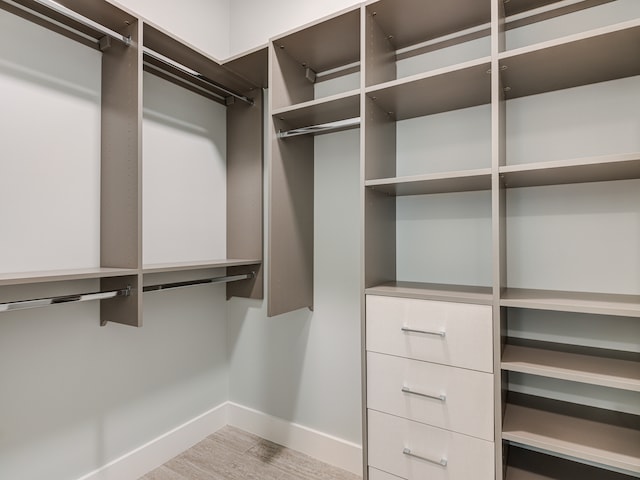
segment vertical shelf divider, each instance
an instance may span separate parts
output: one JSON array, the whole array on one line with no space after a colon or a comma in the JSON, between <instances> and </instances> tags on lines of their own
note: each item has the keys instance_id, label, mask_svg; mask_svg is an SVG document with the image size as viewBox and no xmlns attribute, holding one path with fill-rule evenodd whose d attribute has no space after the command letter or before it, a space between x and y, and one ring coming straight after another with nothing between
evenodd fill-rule
<instances>
[{"instance_id":1,"label":"vertical shelf divider","mask_svg":"<svg viewBox=\"0 0 640 480\"><path fill-rule=\"evenodd\" d=\"M141 269L141 153L142 103L142 21L137 20L129 25L123 25L122 35L131 36L131 45L127 46L116 41L103 51L102 72L102 141L101 164L101 267ZM142 297L135 292L132 296L108 302L101 302L101 323L112 322L138 326L142 325ZM137 292L137 285L141 283L140 272L137 277L102 279L102 287L115 288L124 288L123 280L129 282Z\"/></svg>"},{"instance_id":2,"label":"vertical shelf divider","mask_svg":"<svg viewBox=\"0 0 640 480\"><path fill-rule=\"evenodd\" d=\"M365 288L396 280L396 197L365 187L365 269L366 273ZM365 172L365 179L386 176L391 177L395 176L396 136L396 123L370 98L366 95L363 101L364 107L364 122L366 133L364 140Z\"/></svg>"},{"instance_id":3,"label":"vertical shelf divider","mask_svg":"<svg viewBox=\"0 0 640 480\"><path fill-rule=\"evenodd\" d=\"M314 141L312 136L301 136L283 141L277 139L277 132L287 127L276 118L271 117L269 134L271 153L269 217L269 265L268 315L273 316L313 305L313 248L314 226ZM297 64L284 52L280 52L277 43L271 42L270 47L269 66L271 82L269 91L271 108L289 103L291 97L303 101L308 100L307 95L299 96L295 92L291 95L287 86L287 69L293 69ZM307 82L303 90L312 89L313 85L302 77L302 81ZM289 75L294 78L302 75Z\"/></svg>"},{"instance_id":4,"label":"vertical shelf divider","mask_svg":"<svg viewBox=\"0 0 640 480\"><path fill-rule=\"evenodd\" d=\"M364 146L367 138L366 106L367 98L364 93L366 85L370 59L367 46L368 16L367 9L361 4L360 11L360 92L359 98L361 119L360 128L360 151L359 166L360 170L359 191L359 211L360 237L359 241L360 269L359 273L360 289L360 355L361 364L360 369L361 375L361 437L363 446L362 451L362 468L363 480L369 480L368 467L368 450L365 446L368 438L367 387L367 367L366 332L366 295L364 294L366 286L366 238L365 234L366 228L366 190L365 186L366 176L366 155Z\"/></svg>"},{"instance_id":5,"label":"vertical shelf divider","mask_svg":"<svg viewBox=\"0 0 640 480\"><path fill-rule=\"evenodd\" d=\"M500 296L507 283L506 252L506 190L501 186L499 170L506 163L506 102L500 75L499 54L505 47L505 14L504 3L500 0L493 0L491 7L491 82L492 108L491 114L492 130L492 187L493 297L494 359L494 385L495 457L496 478L504 478L504 468L506 456L502 446L502 425L506 403L507 379L501 368L501 358L506 336L506 311L500 308Z\"/></svg>"},{"instance_id":6,"label":"vertical shelf divider","mask_svg":"<svg viewBox=\"0 0 640 480\"><path fill-rule=\"evenodd\" d=\"M263 93L261 89L255 89L244 94L254 99L254 106L237 101L227 106L227 258L246 258L263 259L263 253L263 146ZM226 283L227 299L234 296L247 298L262 299L264 288L264 263L258 265L229 267L226 274L234 275L255 271L256 277L248 281Z\"/></svg>"},{"instance_id":7,"label":"vertical shelf divider","mask_svg":"<svg viewBox=\"0 0 640 480\"><path fill-rule=\"evenodd\" d=\"M396 79L397 71L395 56L395 49L387 36L375 20L375 4L370 9L363 6L364 14L364 20L362 25L364 38L362 45L364 51L363 58L365 58L366 68L363 68L364 78L363 89L370 85L379 84Z\"/></svg>"}]
</instances>

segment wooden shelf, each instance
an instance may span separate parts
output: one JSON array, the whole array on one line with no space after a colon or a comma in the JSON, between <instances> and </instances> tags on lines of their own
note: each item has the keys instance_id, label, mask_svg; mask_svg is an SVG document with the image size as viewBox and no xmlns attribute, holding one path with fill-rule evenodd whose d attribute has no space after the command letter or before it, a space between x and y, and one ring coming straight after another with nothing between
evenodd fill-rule
<instances>
[{"instance_id":1,"label":"wooden shelf","mask_svg":"<svg viewBox=\"0 0 640 480\"><path fill-rule=\"evenodd\" d=\"M620 389L640 392L640 363L631 361L578 354L512 345L506 345L502 355L502 362L501 366L503 370L535 375Z\"/></svg>"},{"instance_id":2,"label":"wooden shelf","mask_svg":"<svg viewBox=\"0 0 640 480\"><path fill-rule=\"evenodd\" d=\"M20 16L32 22L43 26L57 33L94 48L99 49L97 41L104 36L103 32L59 13L45 5L39 3L35 0L16 0L15 3L26 7L29 11L19 8L4 2L0 2L0 8ZM78 2L74 0L58 0L57 3L114 31L119 32L127 25L134 24L137 20L136 16L131 12L106 1ZM84 36L94 37L94 42ZM37 12L37 16L30 12Z\"/></svg>"},{"instance_id":3,"label":"wooden shelf","mask_svg":"<svg viewBox=\"0 0 640 480\"><path fill-rule=\"evenodd\" d=\"M224 60L223 66L238 75L244 78L254 85L264 88L268 88L269 84L268 79L268 45L265 44L247 52L228 58Z\"/></svg>"},{"instance_id":4,"label":"wooden shelf","mask_svg":"<svg viewBox=\"0 0 640 480\"><path fill-rule=\"evenodd\" d=\"M630 480L629 476L619 473L576 462L563 458L540 453L532 450L510 446L508 452L505 480L622 480Z\"/></svg>"},{"instance_id":5,"label":"wooden shelf","mask_svg":"<svg viewBox=\"0 0 640 480\"><path fill-rule=\"evenodd\" d=\"M366 187L395 196L447 193L487 190L491 190L491 168L486 169L468 170L464 171L408 176L384 179L369 180L364 183Z\"/></svg>"},{"instance_id":6,"label":"wooden shelf","mask_svg":"<svg viewBox=\"0 0 640 480\"><path fill-rule=\"evenodd\" d=\"M160 27L147 22L144 23L143 38L144 46L184 66L229 89L239 92L246 92L258 86L221 65L219 60L212 57L195 47L177 38ZM183 77L180 72L164 66L171 74ZM187 77L187 80L192 81L193 77Z\"/></svg>"},{"instance_id":7,"label":"wooden shelf","mask_svg":"<svg viewBox=\"0 0 640 480\"><path fill-rule=\"evenodd\" d=\"M39 283L103 278L110 277L119 277L138 274L138 270L134 269L108 268L101 268L97 267L95 268L43 271L8 273L0 274L0 286L4 286Z\"/></svg>"},{"instance_id":8,"label":"wooden shelf","mask_svg":"<svg viewBox=\"0 0 640 480\"><path fill-rule=\"evenodd\" d=\"M219 260L215 260L192 262L181 262L145 265L143 268L143 274L168 272L223 268L239 266L260 265L263 261L256 259L221 259Z\"/></svg>"},{"instance_id":9,"label":"wooden shelf","mask_svg":"<svg viewBox=\"0 0 640 480\"><path fill-rule=\"evenodd\" d=\"M507 188L511 188L578 183L622 180L627 179L640 178L640 153L600 156L594 157L517 165L504 166L499 169L500 175L503 185Z\"/></svg>"},{"instance_id":10,"label":"wooden shelf","mask_svg":"<svg viewBox=\"0 0 640 480\"><path fill-rule=\"evenodd\" d=\"M285 122L288 128L298 128L332 122L361 116L360 115L360 89L347 92L282 108L273 110L272 115L279 120Z\"/></svg>"},{"instance_id":11,"label":"wooden shelf","mask_svg":"<svg viewBox=\"0 0 640 480\"><path fill-rule=\"evenodd\" d=\"M273 40L274 48L284 50L289 56L300 64L309 67L318 73L360 61L360 11L359 7L351 8L309 25L303 26Z\"/></svg>"},{"instance_id":12,"label":"wooden shelf","mask_svg":"<svg viewBox=\"0 0 640 480\"><path fill-rule=\"evenodd\" d=\"M492 304L492 287L471 286L409 282L389 282L364 289L366 295L375 295L432 300L490 305Z\"/></svg>"},{"instance_id":13,"label":"wooden shelf","mask_svg":"<svg viewBox=\"0 0 640 480\"><path fill-rule=\"evenodd\" d=\"M640 317L640 295L623 295L542 290L508 288L501 293L500 305L504 307L510 307L570 312L621 316Z\"/></svg>"},{"instance_id":14,"label":"wooden shelf","mask_svg":"<svg viewBox=\"0 0 640 480\"><path fill-rule=\"evenodd\" d=\"M567 456L585 462L593 462L606 468L619 469L637 474L640 473L640 430L622 427L597 421L563 415L533 408L507 403L503 425L503 439L512 442L554 454Z\"/></svg>"},{"instance_id":15,"label":"wooden shelf","mask_svg":"<svg viewBox=\"0 0 640 480\"><path fill-rule=\"evenodd\" d=\"M489 104L491 100L491 79L488 73L490 66L490 57L484 57L472 61L380 84L366 89L367 94L383 111L391 113L396 120L401 120L481 105Z\"/></svg>"},{"instance_id":16,"label":"wooden shelf","mask_svg":"<svg viewBox=\"0 0 640 480\"><path fill-rule=\"evenodd\" d=\"M368 14L375 14L375 21L383 32L388 36L392 36L391 41L396 49L402 48L481 25L489 23L491 19L491 2L484 0L458 0L454 2L447 0L432 0L428 2L421 0L381 0L368 6Z\"/></svg>"},{"instance_id":17,"label":"wooden shelf","mask_svg":"<svg viewBox=\"0 0 640 480\"><path fill-rule=\"evenodd\" d=\"M640 63L631 60L640 57L640 20L634 20L586 32L505 52L499 55L503 86L510 89L504 94L507 99L515 98L633 76L640 74Z\"/></svg>"}]
</instances>

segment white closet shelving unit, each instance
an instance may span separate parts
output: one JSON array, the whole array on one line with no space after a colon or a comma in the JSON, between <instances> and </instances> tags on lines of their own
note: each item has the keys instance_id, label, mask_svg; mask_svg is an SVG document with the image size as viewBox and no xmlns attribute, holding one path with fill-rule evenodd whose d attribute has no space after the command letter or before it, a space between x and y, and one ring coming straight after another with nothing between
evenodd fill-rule
<instances>
[{"instance_id":1,"label":"white closet shelving unit","mask_svg":"<svg viewBox=\"0 0 640 480\"><path fill-rule=\"evenodd\" d=\"M127 293L101 301L101 325L111 322L141 326L143 276L165 272L193 272L205 269L222 269L233 283L227 283L227 297L236 296L262 299L262 122L262 87L266 87L266 49L260 49L232 59L225 65L147 21L107 1L99 0L82 1L68 0L52 1L2 0L0 5L3 9L100 51L102 56L100 188L100 266L91 268L46 271L0 272L0 286L7 286L88 279L100 279L100 291L118 291ZM227 137L226 178L226 224L221 227L227 243L226 258L144 265L142 261L142 121L143 69L164 79L226 106ZM71 301L77 291L52 299L52 303ZM8 303L20 303L24 298L12 299ZM10 310L21 306L3 304Z\"/></svg>"},{"instance_id":2,"label":"white closet shelving unit","mask_svg":"<svg viewBox=\"0 0 640 480\"><path fill-rule=\"evenodd\" d=\"M638 122L632 106L638 102L640 12L636 3L621 0L510 0L428 1L376 0L303 27L271 42L271 108L272 164L270 315L313 306L311 161L313 145L312 135L286 138L286 133L307 126L304 133L321 131L326 123L359 116L361 131L363 258L363 290L367 305L363 326L365 476L374 479L416 478L421 475L452 479L470 479L456 462L460 451L450 450L450 461L437 461L457 434L470 434L454 419L448 424L424 414L441 395L432 394L407 413L385 390L393 391L392 369L405 379L420 368L450 369L452 379L462 366L453 359L428 356L445 345L458 346L447 322L460 305L468 304L481 325L488 309L490 338L479 332L467 349L490 352L489 368L481 358L471 368L493 385L493 401L476 414L494 419L493 433L480 450L491 456L492 468L475 471L485 479L626 479L640 476L639 352L637 338L624 342L609 329L628 331L627 339L640 333L640 286L638 280L638 232L629 224L638 214L637 187L640 176ZM360 88L317 99L312 87L316 72L342 66L341 72L360 71ZM430 432L445 443L421 446L433 454L395 453L393 442L422 442L416 431ZM424 339L396 335L394 324L412 331L411 324L422 324ZM582 321L589 326L589 339L572 329Z\"/></svg>"}]
</instances>

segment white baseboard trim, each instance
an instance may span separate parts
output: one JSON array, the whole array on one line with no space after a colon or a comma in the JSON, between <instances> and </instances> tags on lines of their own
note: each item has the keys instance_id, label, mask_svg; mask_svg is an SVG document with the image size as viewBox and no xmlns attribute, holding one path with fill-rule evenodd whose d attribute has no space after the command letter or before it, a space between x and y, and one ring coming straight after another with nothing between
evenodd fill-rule
<instances>
[{"instance_id":1,"label":"white baseboard trim","mask_svg":"<svg viewBox=\"0 0 640 480\"><path fill-rule=\"evenodd\" d=\"M362 447L356 444L231 402L226 402L196 417L132 451L85 475L77 480L135 480L170 460L226 425L231 425L292 449L299 451L324 462L354 473L358 475L362 475Z\"/></svg>"},{"instance_id":2,"label":"white baseboard trim","mask_svg":"<svg viewBox=\"0 0 640 480\"><path fill-rule=\"evenodd\" d=\"M135 480L165 463L172 458L178 455L218 430L228 424L228 403L226 402L198 416L94 471L77 480Z\"/></svg>"},{"instance_id":3,"label":"white baseboard trim","mask_svg":"<svg viewBox=\"0 0 640 480\"><path fill-rule=\"evenodd\" d=\"M232 402L228 402L228 423L231 425L271 441L306 454L312 457L358 475L362 475L362 447L356 444L261 412Z\"/></svg>"}]
</instances>

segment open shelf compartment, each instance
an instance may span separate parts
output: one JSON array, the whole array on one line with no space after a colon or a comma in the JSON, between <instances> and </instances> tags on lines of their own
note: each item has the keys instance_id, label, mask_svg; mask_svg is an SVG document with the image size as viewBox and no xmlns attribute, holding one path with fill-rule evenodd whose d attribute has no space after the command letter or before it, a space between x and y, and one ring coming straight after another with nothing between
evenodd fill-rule
<instances>
[{"instance_id":1,"label":"open shelf compartment","mask_svg":"<svg viewBox=\"0 0 640 480\"><path fill-rule=\"evenodd\" d=\"M640 295L605 294L599 293L573 292L514 288L507 288L500 295L500 306L524 308L593 314L640 317Z\"/></svg>"},{"instance_id":2,"label":"open shelf compartment","mask_svg":"<svg viewBox=\"0 0 640 480\"><path fill-rule=\"evenodd\" d=\"M524 346L507 344L503 350L501 366L503 370L548 377L563 380L583 383L640 392L640 362L589 355Z\"/></svg>"},{"instance_id":3,"label":"open shelf compartment","mask_svg":"<svg viewBox=\"0 0 640 480\"><path fill-rule=\"evenodd\" d=\"M640 20L636 19L626 22L505 52L499 54L500 74L507 99L520 97L634 76L640 74L640 64L631 60L640 57Z\"/></svg>"},{"instance_id":4,"label":"open shelf compartment","mask_svg":"<svg viewBox=\"0 0 640 480\"><path fill-rule=\"evenodd\" d=\"M583 407L532 397L516 403L507 402L503 424L503 440L555 455L567 457L583 463L596 464L602 468L636 475L640 474L640 417L597 409L590 407Z\"/></svg>"},{"instance_id":5,"label":"open shelf compartment","mask_svg":"<svg viewBox=\"0 0 640 480\"><path fill-rule=\"evenodd\" d=\"M426 72L456 63L461 63L490 54L490 37L491 4L490 0L459 0L454 2L443 0L424 2L417 0L382 0L368 3L365 8L366 41L367 45L366 58L366 86L372 86L406 77L413 73ZM478 45L471 41L483 38L483 42Z\"/></svg>"},{"instance_id":6,"label":"open shelf compartment","mask_svg":"<svg viewBox=\"0 0 640 480\"><path fill-rule=\"evenodd\" d=\"M506 460L506 480L632 480L631 476L576 462L568 459L550 455L516 445L508 445Z\"/></svg>"},{"instance_id":7,"label":"open shelf compartment","mask_svg":"<svg viewBox=\"0 0 640 480\"><path fill-rule=\"evenodd\" d=\"M271 111L275 122L279 132L286 132L297 129L329 124L351 119L358 119L360 115L360 91L356 90L320 99L302 103L292 107L287 107Z\"/></svg>"},{"instance_id":8,"label":"open shelf compartment","mask_svg":"<svg viewBox=\"0 0 640 480\"><path fill-rule=\"evenodd\" d=\"M491 100L490 58L486 57L466 63L444 68L371 87L366 89L367 96L372 100L384 111L397 120L412 118L481 105L489 104Z\"/></svg>"},{"instance_id":9,"label":"open shelf compartment","mask_svg":"<svg viewBox=\"0 0 640 480\"><path fill-rule=\"evenodd\" d=\"M276 110L311 101L323 95L316 91L316 84L329 80L359 72L360 68L360 10L359 5L337 13L331 16L273 39L271 52L272 76L271 80L272 108Z\"/></svg>"}]
</instances>

